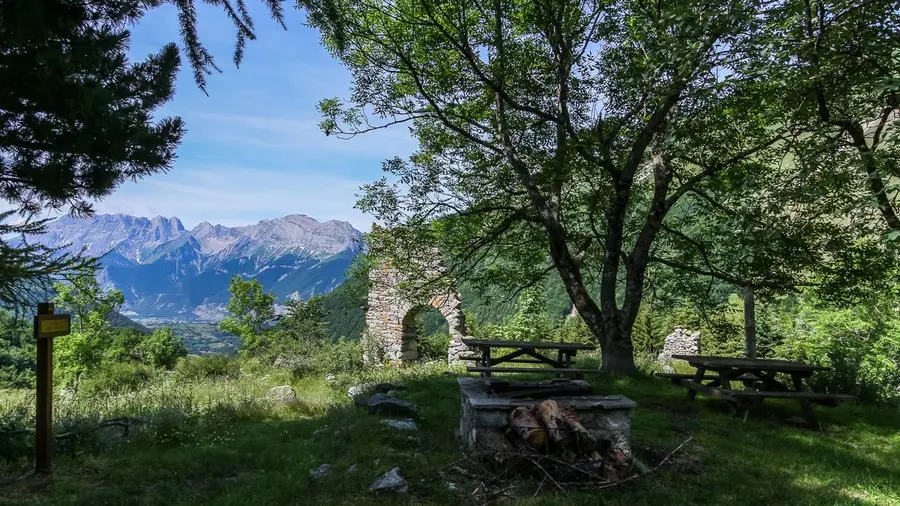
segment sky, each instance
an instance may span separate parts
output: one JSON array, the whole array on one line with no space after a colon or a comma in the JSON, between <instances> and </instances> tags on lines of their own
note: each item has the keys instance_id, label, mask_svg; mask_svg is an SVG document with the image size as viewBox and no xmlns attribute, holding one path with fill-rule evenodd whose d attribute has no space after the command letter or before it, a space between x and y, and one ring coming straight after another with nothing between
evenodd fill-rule
<instances>
[{"instance_id":1,"label":"sky","mask_svg":"<svg viewBox=\"0 0 900 506\"><path fill-rule=\"evenodd\" d=\"M292 214L305 214L322 222L331 219L347 221L360 230L368 231L374 219L353 208L360 186L381 178L381 161L394 156L406 156L416 148L405 126L370 133L348 140L326 137L318 127L317 103L323 98L349 96L351 79L349 72L320 45L318 32L303 25L303 14L286 1L287 32L271 19L258 1L249 1L258 39L247 43L243 63L239 69L231 62L235 29L220 9L197 2L200 37L224 72L208 76L207 96L194 84L191 70L184 56L174 99L159 110L157 116L181 116L188 128L172 170L122 185L117 192L94 205L98 213L124 213L139 216L177 216L189 229L203 221L230 226L242 225ZM180 42L175 8L165 6L148 13L132 30L131 55L141 59L171 41Z\"/></svg>"}]
</instances>

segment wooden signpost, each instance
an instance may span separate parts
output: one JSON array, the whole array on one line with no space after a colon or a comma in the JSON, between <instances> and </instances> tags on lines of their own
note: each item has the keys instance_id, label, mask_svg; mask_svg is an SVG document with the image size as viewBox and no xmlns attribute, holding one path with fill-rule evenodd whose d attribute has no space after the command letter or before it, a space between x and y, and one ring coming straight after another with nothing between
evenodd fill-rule
<instances>
[{"instance_id":1,"label":"wooden signpost","mask_svg":"<svg viewBox=\"0 0 900 506\"><path fill-rule=\"evenodd\" d=\"M70 334L71 330L71 316L66 314L58 315L54 314L54 307L52 303L40 303L34 319L34 335L37 346L37 357L36 414L37 422L35 434L36 438L35 445L36 449L35 470L37 474L50 474L52 470L52 394L53 338Z\"/></svg>"}]
</instances>

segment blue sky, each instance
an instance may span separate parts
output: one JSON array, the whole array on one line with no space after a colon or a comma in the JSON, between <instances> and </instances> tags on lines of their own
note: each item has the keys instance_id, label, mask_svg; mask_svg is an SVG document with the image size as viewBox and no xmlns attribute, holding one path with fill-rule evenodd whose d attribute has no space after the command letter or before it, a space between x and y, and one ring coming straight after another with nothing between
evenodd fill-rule
<instances>
[{"instance_id":1,"label":"blue sky","mask_svg":"<svg viewBox=\"0 0 900 506\"><path fill-rule=\"evenodd\" d=\"M373 219L353 209L359 186L381 177L381 161L394 155L407 156L416 146L403 126L344 140L325 136L316 126L320 119L315 106L321 98L349 95L350 73L320 46L317 32L303 25L303 14L286 1L287 32L270 19L258 2L250 2L259 39L247 43L243 65L236 69L231 61L234 39L234 27L219 9L201 4L198 15L200 35L224 72L209 76L207 97L196 86L185 58L174 100L158 111L160 116L178 115L184 119L188 128L172 171L124 184L116 193L95 205L98 212L125 213L143 216L177 216L190 228L203 221L228 225L240 225L291 214L306 214L320 221L332 219L349 221L358 229L368 231ZM171 41L179 41L175 10L167 6L148 13L132 31L132 56L143 57Z\"/></svg>"}]
</instances>

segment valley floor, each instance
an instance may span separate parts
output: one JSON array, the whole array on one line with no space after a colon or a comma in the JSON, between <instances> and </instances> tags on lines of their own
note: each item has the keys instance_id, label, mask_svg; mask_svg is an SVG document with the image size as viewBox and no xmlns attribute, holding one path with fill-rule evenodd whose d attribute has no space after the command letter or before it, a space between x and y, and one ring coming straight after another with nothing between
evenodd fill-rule
<instances>
[{"instance_id":1,"label":"valley floor","mask_svg":"<svg viewBox=\"0 0 900 506\"><path fill-rule=\"evenodd\" d=\"M0 464L0 505L85 504L350 505L374 502L368 486L381 474L396 466L409 483L408 494L378 497L377 504L478 504L472 494L479 482L450 473L451 464L465 458L455 435L459 420L459 397L456 382L437 366L419 366L397 371L380 371L368 379L403 381L408 387L400 396L420 406L417 432L399 431L375 422L377 418L350 404L345 388L364 378L303 379L292 382L301 403L293 408L273 408L259 400L270 386L288 381L277 374L249 374L239 379L209 381L180 391L163 388L151 395L135 394L128 400L101 407L94 416L107 419L127 409L142 415L129 439L121 439L121 427L103 431L108 435L60 445L53 482L28 475L28 458ZM633 379L594 378L596 392L625 394L639 403L632 422L635 453L651 467L690 436L694 438L656 472L610 490L561 492L546 484L538 493L538 483L522 483L492 499L494 504L553 505L833 505L900 505L900 412L851 405L833 409L815 408L825 428L824 433L793 426L789 420L798 414L793 405L774 402L757 409L745 420L727 415L717 402L702 400L688 406L683 391L653 377ZM309 471L324 463L332 464L335 471L320 481L310 480ZM358 472L345 473L354 464Z\"/></svg>"}]
</instances>

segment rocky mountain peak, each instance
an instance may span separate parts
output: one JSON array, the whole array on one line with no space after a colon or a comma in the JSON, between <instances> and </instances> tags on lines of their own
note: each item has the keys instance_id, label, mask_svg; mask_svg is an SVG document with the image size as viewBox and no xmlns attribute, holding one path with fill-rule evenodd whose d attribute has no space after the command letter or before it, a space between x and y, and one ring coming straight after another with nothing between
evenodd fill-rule
<instances>
[{"instance_id":1,"label":"rocky mountain peak","mask_svg":"<svg viewBox=\"0 0 900 506\"><path fill-rule=\"evenodd\" d=\"M358 250L356 239L362 235L348 223L337 221L320 222L308 216L299 214L261 221L255 224L241 227L227 227L204 222L188 231L177 217L156 216L151 219L118 214L84 218L62 217L48 224L46 233L30 239L52 247L86 248L87 254L100 257L105 268L101 275L108 284L122 290L126 298L126 307L140 315L153 315L171 318L197 318L196 309L222 306L228 299L228 281L235 274L256 278L281 298L294 294L305 297L329 291L343 281L345 272Z\"/></svg>"},{"instance_id":2,"label":"rocky mountain peak","mask_svg":"<svg viewBox=\"0 0 900 506\"><path fill-rule=\"evenodd\" d=\"M167 218L160 216L155 216L150 222L148 229L149 239L153 241L168 241L176 238L184 234L185 230L182 223L177 217Z\"/></svg>"}]
</instances>

